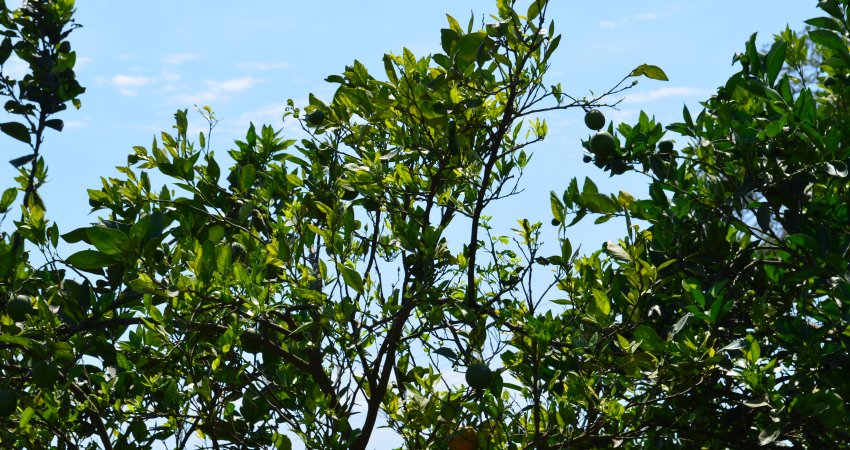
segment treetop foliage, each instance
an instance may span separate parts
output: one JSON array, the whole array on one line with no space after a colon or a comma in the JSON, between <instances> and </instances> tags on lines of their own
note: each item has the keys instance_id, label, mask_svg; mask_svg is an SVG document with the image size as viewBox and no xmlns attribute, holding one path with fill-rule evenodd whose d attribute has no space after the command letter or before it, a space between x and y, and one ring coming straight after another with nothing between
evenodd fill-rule
<instances>
[{"instance_id":1,"label":"treetop foliage","mask_svg":"<svg viewBox=\"0 0 850 450\"><path fill-rule=\"evenodd\" d=\"M497 201L519 192L531 145L547 137L542 112L605 110L636 76L667 80L662 68L643 63L598 97L578 97L543 78L560 41L542 0L524 4L501 0L483 28L451 18L440 34L442 53L421 57L408 50L383 56L383 73L374 76L358 60L326 80L337 88L330 100L310 95L307 106L290 102L283 119L300 123L307 137L293 140L271 126L250 127L223 159L208 141L209 132L190 139L188 110L177 111L173 129L132 150L125 164L88 193L99 220L90 226L62 231L48 220L38 190L47 172L40 150L46 128L62 131L53 115L81 95L67 38L74 28L72 1L31 0L13 12L0 1L0 62L14 53L32 69L21 81L1 76L0 90L21 120L0 125L2 132L29 145L31 153L12 161L21 173L0 204L5 215L23 191L22 216L0 240L0 443L10 448L291 448L293 439L320 449L373 449L376 426L393 428L407 449L628 448L850 447L848 329L850 222L848 210L848 100L850 93L847 1L822 1L825 16L809 20L806 32L782 31L763 52L753 36L734 60L739 69L694 115L685 107L681 122L664 126L643 112L635 124L609 124L584 141L585 159L615 176L632 171L647 176L648 193L603 193L589 177L550 195L554 229L521 218L510 236L502 236L487 223ZM588 218L625 221L624 236L589 254L572 248L569 227ZM211 108L198 109L211 131L218 122ZM60 256L59 239L80 249ZM543 239L557 242L555 255L544 250ZM454 371L466 374L462 382L448 379Z\"/></svg>"}]
</instances>

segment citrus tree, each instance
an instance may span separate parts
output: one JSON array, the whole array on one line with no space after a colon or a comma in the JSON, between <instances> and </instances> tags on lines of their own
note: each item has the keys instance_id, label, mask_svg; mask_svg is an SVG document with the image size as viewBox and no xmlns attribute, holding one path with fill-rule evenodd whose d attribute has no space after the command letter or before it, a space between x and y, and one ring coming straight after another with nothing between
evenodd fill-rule
<instances>
[{"instance_id":1,"label":"citrus tree","mask_svg":"<svg viewBox=\"0 0 850 450\"><path fill-rule=\"evenodd\" d=\"M575 97L543 78L559 42L542 0L519 5L503 0L481 30L450 17L440 36L443 52L419 58L408 50L384 56L384 71L376 77L357 61L326 80L337 86L333 98L289 106L283 120L300 122L306 138L293 140L270 126L250 127L224 158L203 135L190 139L187 110L176 112L174 129L129 153L127 164L88 193L99 223L62 233L47 221L36 191L45 166L38 154L22 163L23 216L0 246L0 286L4 292L0 355L0 443L13 448L290 448L293 437L309 448L372 449L377 426L392 427L406 448L626 448L778 446L846 447L847 349L847 156L844 144L847 3L821 2L829 17L814 19L805 37L783 32L767 53L758 52L753 37L737 60L742 70L704 104L706 110L668 127L689 144L664 140L665 128L643 113L637 125L608 124L599 109L614 102L631 77L667 78L658 67L643 64L600 97ZM518 193L530 146L547 136L541 113L581 110L590 129L585 160L616 175L635 170L649 177L649 198L601 193L592 180L572 181L564 192L551 194L556 254L543 249L544 227L521 218L510 236L502 236L487 223L498 200ZM36 26L33 33L71 29L72 2L26 2L24 11L4 11L8 41L26 62L25 25L54 18L54 27ZM624 238L584 256L572 248L567 230L588 215L624 219ZM81 92L70 71L63 91L32 77L63 105ZM798 66L819 60L817 88L793 77ZM4 132L26 142L44 127L4 125ZM81 249L65 257L56 250L60 237ZM39 38L61 54L71 55L68 45ZM47 263L34 268L29 253L43 254ZM217 122L210 108L200 109L210 128Z\"/></svg>"},{"instance_id":2,"label":"citrus tree","mask_svg":"<svg viewBox=\"0 0 850 450\"><path fill-rule=\"evenodd\" d=\"M616 150L590 148L589 159L613 174L626 170L645 174L649 180L649 198L625 198L627 205L598 204L596 189L589 180L580 189L575 179L562 198L553 198L553 209L572 213L576 220L589 213L635 221L624 241L607 243L608 262L579 258L575 270L588 263L605 268L603 278L594 270L589 288L602 290L617 307L607 326L594 325L600 337L592 348L594 357L612 359L614 364L594 375L598 380L596 396L606 398L599 389L631 389L631 393L613 407L621 413L616 421L596 420L602 427L612 426L611 439L632 439L627 446L730 448L753 447L846 448L850 445L847 410L850 391L845 374L848 366L850 288L847 263L850 223L848 211L848 69L848 2L830 0L818 4L826 15L806 21L810 27L802 36L789 30L779 33L766 51L759 52L754 34L734 60L740 69L703 104L704 109L694 116L685 107L681 122L666 127L683 138L679 146L663 138L664 128L643 113L636 125L619 125ZM635 383L622 384L622 376L635 377Z\"/></svg>"}]
</instances>

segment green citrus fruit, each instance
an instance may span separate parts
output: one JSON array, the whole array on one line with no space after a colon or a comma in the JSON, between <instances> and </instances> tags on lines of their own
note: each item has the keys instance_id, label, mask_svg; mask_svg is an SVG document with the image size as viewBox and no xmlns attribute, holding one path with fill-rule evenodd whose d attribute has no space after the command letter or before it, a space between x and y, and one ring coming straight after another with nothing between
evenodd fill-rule
<instances>
[{"instance_id":1,"label":"green citrus fruit","mask_svg":"<svg viewBox=\"0 0 850 450\"><path fill-rule=\"evenodd\" d=\"M0 417L4 418L12 415L16 411L17 405L17 397L16 392L8 388L4 388L0 390Z\"/></svg>"},{"instance_id":2,"label":"green citrus fruit","mask_svg":"<svg viewBox=\"0 0 850 450\"><path fill-rule=\"evenodd\" d=\"M658 142L657 146L660 153L667 154L669 154L673 152L674 146L673 142L670 140L663 140L659 142Z\"/></svg>"},{"instance_id":3,"label":"green citrus fruit","mask_svg":"<svg viewBox=\"0 0 850 450\"><path fill-rule=\"evenodd\" d=\"M238 242L233 242L230 246L232 259L235 261L244 261L246 252L246 248L242 244Z\"/></svg>"},{"instance_id":4,"label":"green citrus fruit","mask_svg":"<svg viewBox=\"0 0 850 450\"><path fill-rule=\"evenodd\" d=\"M614 155L616 151L616 142L613 136L607 132L597 132L591 139L590 146L591 150L594 154L603 158L607 158Z\"/></svg>"},{"instance_id":5,"label":"green citrus fruit","mask_svg":"<svg viewBox=\"0 0 850 450\"><path fill-rule=\"evenodd\" d=\"M468 385L474 389L486 389L491 385L493 378L493 371L486 365L481 363L477 363L470 366L467 370L465 377Z\"/></svg>"},{"instance_id":6,"label":"green citrus fruit","mask_svg":"<svg viewBox=\"0 0 850 450\"><path fill-rule=\"evenodd\" d=\"M583 158L583 162L586 163L590 163L592 161L592 157L589 155L584 155Z\"/></svg>"},{"instance_id":7,"label":"green citrus fruit","mask_svg":"<svg viewBox=\"0 0 850 450\"><path fill-rule=\"evenodd\" d=\"M262 336L258 333L256 329L249 328L243 335L241 339L242 345L243 350L249 353L255 354L260 352L261 348L261 342Z\"/></svg>"},{"instance_id":8,"label":"green citrus fruit","mask_svg":"<svg viewBox=\"0 0 850 450\"><path fill-rule=\"evenodd\" d=\"M22 295L18 295L18 296L8 301L6 305L6 313L16 322L21 322L26 320L27 315L32 314L32 306L29 297Z\"/></svg>"},{"instance_id":9,"label":"green citrus fruit","mask_svg":"<svg viewBox=\"0 0 850 450\"><path fill-rule=\"evenodd\" d=\"M166 254L163 248L156 248L154 251L153 258L155 262L161 262L165 260Z\"/></svg>"},{"instance_id":10,"label":"green citrus fruit","mask_svg":"<svg viewBox=\"0 0 850 450\"><path fill-rule=\"evenodd\" d=\"M325 114L320 110L316 110L308 114L306 117L307 124L311 126L318 126L323 123L325 118Z\"/></svg>"},{"instance_id":11,"label":"green citrus fruit","mask_svg":"<svg viewBox=\"0 0 850 450\"><path fill-rule=\"evenodd\" d=\"M55 386L60 376L59 370L56 366L45 361L38 361L32 367L31 374L33 383L37 386L43 388L49 388Z\"/></svg>"},{"instance_id":12,"label":"green citrus fruit","mask_svg":"<svg viewBox=\"0 0 850 450\"><path fill-rule=\"evenodd\" d=\"M600 110L594 109L587 112L584 118L584 121L587 127L594 130L601 130L605 125L606 120L604 115Z\"/></svg>"},{"instance_id":13,"label":"green citrus fruit","mask_svg":"<svg viewBox=\"0 0 850 450\"><path fill-rule=\"evenodd\" d=\"M449 441L449 450L474 450L478 448L478 439L476 430L472 427L467 426L462 428L452 435Z\"/></svg>"}]
</instances>

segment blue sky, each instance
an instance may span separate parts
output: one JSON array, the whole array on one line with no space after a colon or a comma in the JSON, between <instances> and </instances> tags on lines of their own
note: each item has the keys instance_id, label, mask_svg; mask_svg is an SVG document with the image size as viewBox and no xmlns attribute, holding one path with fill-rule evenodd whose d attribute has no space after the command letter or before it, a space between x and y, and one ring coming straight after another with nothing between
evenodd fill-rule
<instances>
[{"instance_id":1,"label":"blue sky","mask_svg":"<svg viewBox=\"0 0 850 450\"><path fill-rule=\"evenodd\" d=\"M154 135L171 128L174 110L209 104L223 120L213 135L213 148L223 156L232 141L242 135L250 121L296 130L279 120L287 98L303 105L310 91L329 100L333 87L322 80L358 58L380 77L382 53L409 48L419 55L439 50L439 29L446 26L445 13L450 13L465 24L473 10L477 23L494 10L495 2L489 0L412 2L380 0L364 2L337 1L291 2L264 0L241 2L79 0L76 19L83 27L70 36L78 57L78 77L88 91L82 97L82 110L65 112L66 131L47 136L45 155L50 169L49 183L41 190L50 216L64 231L97 220L88 213L86 189L99 186L99 176L115 176L114 166L124 163L133 145L149 145ZM815 1L765 0L695 2L651 0L636 2L599 0L592 2L554 1L549 14L563 38L550 71L549 82L562 82L568 92L579 95L608 88L636 66L644 62L661 66L671 79L665 83L645 79L626 96L620 111L605 111L614 120L633 120L642 108L665 122L675 120L685 102L694 108L732 73L731 58L753 31L759 31L762 44L787 25L800 30L803 19L817 15ZM495 220L511 227L520 211L527 217L548 222L548 191L562 191L572 176L600 178L600 186L615 190L625 188L637 195L646 193L640 178L615 178L611 184L593 166L581 163L580 139L588 135L579 110L548 116L550 132L548 140L532 148L535 154L527 173L524 195L504 202L505 215L494 209ZM25 154L11 138L2 147L6 160ZM0 164L0 176L11 184L13 168ZM623 234L620 225L610 224L605 239ZM576 229L575 239L586 242L589 229ZM200 127L202 118L190 113L190 122Z\"/></svg>"},{"instance_id":2,"label":"blue sky","mask_svg":"<svg viewBox=\"0 0 850 450\"><path fill-rule=\"evenodd\" d=\"M82 110L64 112L65 132L48 135L44 154L50 169L49 183L41 190L50 217L65 231L97 220L89 212L86 189L99 187L101 176L117 176L114 166L124 164L133 145L148 146L160 130L170 130L175 109L190 108L190 122L200 131L203 121L192 107L208 105L223 119L212 135L213 149L223 156L233 140L243 136L249 122L271 124L294 134L295 127L280 120L287 98L303 106L309 92L330 100L333 87L322 80L358 58L380 78L382 54L408 48L418 55L439 51L439 29L446 26L446 12L466 23L472 10L477 23L496 8L492 0L410 2L397 0L288 2L268 0L242 1L156 0L133 2L110 0L81 0L77 2L77 22L84 26L70 36L78 57L78 77L88 91L82 97ZM818 15L815 0L677 1L644 1L602 0L583 2L553 0L549 14L563 38L549 73L549 84L561 82L567 92L580 96L609 88L636 66L645 62L663 67L670 79L669 83L642 79L637 87L625 95L619 111L604 111L608 117L620 121L634 121L641 108L664 122L676 121L685 103L693 110L734 72L731 59L753 32L759 31L759 42L765 46L787 24L801 30L803 20ZM640 197L646 194L643 182L636 176L610 179L591 165L582 164L580 139L588 136L580 109L548 116L550 134L546 141L532 148L534 156L525 176L525 192L490 210L499 232L506 233L521 216L549 223L549 190L563 191L572 177L592 176L604 191L627 190ZM579 226L570 237L590 250L625 233L622 225L613 221L600 227ZM7 137L0 149L6 161L25 154L26 149ZM15 171L7 163L0 166L3 188L11 186ZM4 71L21 70L10 62Z\"/></svg>"}]
</instances>

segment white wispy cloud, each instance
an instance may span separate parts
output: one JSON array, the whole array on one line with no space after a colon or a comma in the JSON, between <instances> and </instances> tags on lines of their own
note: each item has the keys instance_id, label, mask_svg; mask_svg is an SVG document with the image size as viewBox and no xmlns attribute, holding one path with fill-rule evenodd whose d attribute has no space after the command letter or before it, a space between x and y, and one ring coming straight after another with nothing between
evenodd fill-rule
<instances>
[{"instance_id":1,"label":"white wispy cloud","mask_svg":"<svg viewBox=\"0 0 850 450\"><path fill-rule=\"evenodd\" d=\"M264 105L252 111L248 111L233 117L223 119L220 125L220 129L225 132L237 135L240 135L246 131L250 123L254 123L258 127L264 124L268 124L277 129L281 127L281 119L285 110L287 105L284 103L274 103Z\"/></svg>"},{"instance_id":2,"label":"white wispy cloud","mask_svg":"<svg viewBox=\"0 0 850 450\"><path fill-rule=\"evenodd\" d=\"M82 56L76 58L74 69L79 70L93 62L93 59L88 57Z\"/></svg>"},{"instance_id":3,"label":"white wispy cloud","mask_svg":"<svg viewBox=\"0 0 850 450\"><path fill-rule=\"evenodd\" d=\"M170 65L176 65L185 63L190 61L200 59L201 55L194 53L175 53L166 56L163 60L164 63Z\"/></svg>"},{"instance_id":4,"label":"white wispy cloud","mask_svg":"<svg viewBox=\"0 0 850 450\"><path fill-rule=\"evenodd\" d=\"M178 101L183 103L204 104L208 104L214 101L228 98L228 94L245 91L250 89L258 84L260 80L251 76L244 76L242 77L219 81L213 81L209 80L204 83L205 87L201 90L192 94L186 94L178 97Z\"/></svg>"},{"instance_id":5,"label":"white wispy cloud","mask_svg":"<svg viewBox=\"0 0 850 450\"><path fill-rule=\"evenodd\" d=\"M684 97L705 96L709 95L713 92L706 89L682 86L676 87L666 87L644 92L637 92L627 95L622 102L632 104L650 102L670 97Z\"/></svg>"},{"instance_id":6,"label":"white wispy cloud","mask_svg":"<svg viewBox=\"0 0 850 450\"><path fill-rule=\"evenodd\" d=\"M634 14L630 16L622 17L615 19L607 19L599 22L599 27L605 29L613 29L621 26L633 21L649 21L674 15L682 7L679 5L671 5L665 9L658 11L653 11Z\"/></svg>"},{"instance_id":7,"label":"white wispy cloud","mask_svg":"<svg viewBox=\"0 0 850 450\"><path fill-rule=\"evenodd\" d=\"M260 71L281 70L293 68L291 64L284 62L276 62L272 63L264 62L241 62L236 65L237 68L246 71Z\"/></svg>"},{"instance_id":8,"label":"white wispy cloud","mask_svg":"<svg viewBox=\"0 0 850 450\"><path fill-rule=\"evenodd\" d=\"M119 92L123 95L131 96L136 95L138 89L155 82L157 80L151 77L131 75L120 74L112 77L111 82L112 85L118 88Z\"/></svg>"}]
</instances>

